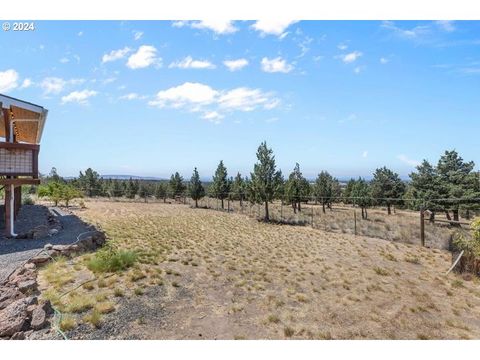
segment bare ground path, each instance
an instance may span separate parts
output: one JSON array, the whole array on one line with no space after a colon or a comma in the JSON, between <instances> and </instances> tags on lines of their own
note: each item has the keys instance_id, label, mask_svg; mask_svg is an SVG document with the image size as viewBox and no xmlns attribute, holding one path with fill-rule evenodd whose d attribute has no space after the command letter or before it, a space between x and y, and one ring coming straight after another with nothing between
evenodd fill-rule
<instances>
[{"instance_id":1,"label":"bare ground path","mask_svg":"<svg viewBox=\"0 0 480 360\"><path fill-rule=\"evenodd\" d=\"M45 245L49 243L53 245L58 244L69 244L75 242L80 233L90 230L90 225L86 224L76 216L64 211L57 207L48 209L57 216L63 228L56 235L44 237L40 239L9 239L4 237L0 237L0 283L13 271L25 261L40 251ZM28 230L28 226L43 224L43 220L46 216L44 206L24 206L21 210L17 221L20 225L21 229Z\"/></svg>"}]
</instances>

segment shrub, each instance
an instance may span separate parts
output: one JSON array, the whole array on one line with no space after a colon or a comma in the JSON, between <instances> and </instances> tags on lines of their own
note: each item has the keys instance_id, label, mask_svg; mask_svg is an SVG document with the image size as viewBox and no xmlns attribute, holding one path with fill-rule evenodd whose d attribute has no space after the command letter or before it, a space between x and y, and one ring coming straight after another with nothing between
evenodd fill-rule
<instances>
[{"instance_id":1,"label":"shrub","mask_svg":"<svg viewBox=\"0 0 480 360\"><path fill-rule=\"evenodd\" d=\"M477 221L472 222L471 226L472 230L472 237L467 237L460 233L457 233L454 237L452 244L455 250L461 251L464 250L466 256L469 257L471 256L476 258L480 258L480 219L475 220Z\"/></svg>"},{"instance_id":2,"label":"shrub","mask_svg":"<svg viewBox=\"0 0 480 360\"><path fill-rule=\"evenodd\" d=\"M134 252L123 250L104 249L99 251L87 262L87 266L91 271L96 272L115 272L124 270L132 266L137 260L137 256Z\"/></svg>"},{"instance_id":3,"label":"shrub","mask_svg":"<svg viewBox=\"0 0 480 360\"><path fill-rule=\"evenodd\" d=\"M22 202L23 205L34 205L35 203L33 199L28 195L27 195L23 197Z\"/></svg>"}]
</instances>

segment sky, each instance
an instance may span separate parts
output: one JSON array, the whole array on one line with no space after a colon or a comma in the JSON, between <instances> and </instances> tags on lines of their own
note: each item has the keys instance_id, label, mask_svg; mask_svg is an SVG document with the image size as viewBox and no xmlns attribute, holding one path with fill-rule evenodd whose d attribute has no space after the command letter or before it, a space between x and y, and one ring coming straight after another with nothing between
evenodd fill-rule
<instances>
[{"instance_id":1,"label":"sky","mask_svg":"<svg viewBox=\"0 0 480 360\"><path fill-rule=\"evenodd\" d=\"M435 164L446 149L456 149L464 159L480 164L480 21L270 21L35 21L33 31L0 31L0 93L45 106L49 112L41 143L40 171L47 174L53 166L63 176L74 176L89 167L103 174L167 177L176 170L188 179L196 166L202 178L210 178L219 161L223 160L230 174L252 172L257 147L264 139L274 152L279 167L287 176L298 161L304 175L312 179L323 169L340 178L370 176L377 167L387 166L405 178L423 158Z\"/></svg>"}]
</instances>

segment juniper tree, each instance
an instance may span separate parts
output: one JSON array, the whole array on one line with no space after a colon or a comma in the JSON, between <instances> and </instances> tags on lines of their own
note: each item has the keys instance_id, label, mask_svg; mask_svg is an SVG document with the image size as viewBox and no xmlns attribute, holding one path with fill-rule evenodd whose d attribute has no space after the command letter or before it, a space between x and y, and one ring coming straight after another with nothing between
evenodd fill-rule
<instances>
[{"instance_id":1,"label":"juniper tree","mask_svg":"<svg viewBox=\"0 0 480 360\"><path fill-rule=\"evenodd\" d=\"M268 205L274 198L280 184L281 176L281 172L276 170L275 157L272 150L268 148L266 142L262 142L260 146L258 147L256 155L258 160L254 167L250 180L248 183L248 192L250 201L258 203L264 203L265 209L265 221L269 221L269 209Z\"/></svg>"},{"instance_id":2,"label":"juniper tree","mask_svg":"<svg viewBox=\"0 0 480 360\"><path fill-rule=\"evenodd\" d=\"M175 174L172 174L169 183L169 189L172 194L173 197L179 196L183 195L183 194L186 189L183 178L178 172L175 172Z\"/></svg>"},{"instance_id":3,"label":"juniper tree","mask_svg":"<svg viewBox=\"0 0 480 360\"><path fill-rule=\"evenodd\" d=\"M155 188L155 197L158 201L158 199L163 199L164 203L166 202L167 190L167 188L165 184L161 182L158 182Z\"/></svg>"},{"instance_id":4,"label":"juniper tree","mask_svg":"<svg viewBox=\"0 0 480 360\"><path fill-rule=\"evenodd\" d=\"M189 192L192 199L195 200L195 206L197 209L198 205L198 200L204 197L205 195L205 190L200 179L199 174L196 167L195 166L189 185Z\"/></svg>"},{"instance_id":5,"label":"juniper tree","mask_svg":"<svg viewBox=\"0 0 480 360\"><path fill-rule=\"evenodd\" d=\"M413 172L409 175L411 180L408 190L405 196L408 199L415 199L409 202L411 208L418 211L422 206L430 211L430 221L434 221L436 209L438 208L438 201L434 199L440 198L439 189L440 185L436 170L426 159L421 164L416 167L417 172Z\"/></svg>"},{"instance_id":6,"label":"juniper tree","mask_svg":"<svg viewBox=\"0 0 480 360\"><path fill-rule=\"evenodd\" d=\"M110 196L113 197L118 197L122 196L123 192L123 189L121 183L117 180L113 179L115 180L112 180L110 187L108 191Z\"/></svg>"},{"instance_id":7,"label":"juniper tree","mask_svg":"<svg viewBox=\"0 0 480 360\"><path fill-rule=\"evenodd\" d=\"M231 188L232 196L234 200L239 200L240 202L240 206L244 205L243 204L243 200L245 197L245 181L242 177L240 173L238 172L236 176L231 183Z\"/></svg>"},{"instance_id":8,"label":"juniper tree","mask_svg":"<svg viewBox=\"0 0 480 360\"><path fill-rule=\"evenodd\" d=\"M352 190L352 196L354 199L354 203L361 207L362 215L362 219L368 219L367 207L371 205L371 192L369 184L363 179L359 178L354 184Z\"/></svg>"},{"instance_id":9,"label":"juniper tree","mask_svg":"<svg viewBox=\"0 0 480 360\"><path fill-rule=\"evenodd\" d=\"M85 193L88 197L97 196L101 193L101 180L99 174L95 171L88 167L84 175L80 170L78 181L80 187Z\"/></svg>"},{"instance_id":10,"label":"juniper tree","mask_svg":"<svg viewBox=\"0 0 480 360\"><path fill-rule=\"evenodd\" d=\"M132 199L134 198L138 191L136 186L135 183L131 177L126 184L125 190L125 194L127 198Z\"/></svg>"},{"instance_id":11,"label":"juniper tree","mask_svg":"<svg viewBox=\"0 0 480 360\"><path fill-rule=\"evenodd\" d=\"M149 195L149 190L147 184L143 181L139 184L138 193L139 197L144 199L145 202L147 202L147 199Z\"/></svg>"},{"instance_id":12,"label":"juniper tree","mask_svg":"<svg viewBox=\"0 0 480 360\"><path fill-rule=\"evenodd\" d=\"M230 183L227 177L228 176L226 168L221 160L218 166L213 177L212 188L212 192L214 197L221 200L221 206L224 210L224 200L228 197L230 189Z\"/></svg>"},{"instance_id":13,"label":"juniper tree","mask_svg":"<svg viewBox=\"0 0 480 360\"><path fill-rule=\"evenodd\" d=\"M347 183L343 192L344 203L349 204L350 204L354 203L351 198L353 195L353 189L355 185L356 181L355 179L351 178Z\"/></svg>"},{"instance_id":14,"label":"juniper tree","mask_svg":"<svg viewBox=\"0 0 480 360\"><path fill-rule=\"evenodd\" d=\"M316 201L321 201L323 213L325 213L325 208L326 204L331 210L331 204L336 197L340 195L340 187L339 183L337 179L332 177L327 171L323 171L319 173L316 180L313 186L313 193L315 197Z\"/></svg>"},{"instance_id":15,"label":"juniper tree","mask_svg":"<svg viewBox=\"0 0 480 360\"><path fill-rule=\"evenodd\" d=\"M445 151L445 153L439 160L436 170L440 184L439 189L440 197L447 200L440 203L445 207L447 218L450 220L449 210L452 210L454 222L459 220L460 197L461 198L468 199L476 197L474 186L472 182L472 177L474 166L474 161L464 162L455 150L450 151Z\"/></svg>"},{"instance_id":16,"label":"juniper tree","mask_svg":"<svg viewBox=\"0 0 480 360\"><path fill-rule=\"evenodd\" d=\"M294 210L294 212L301 211L301 202L305 200L308 195L310 190L308 181L304 178L300 170L300 167L298 163L296 163L295 167L288 179L285 185L285 193L287 202L291 204Z\"/></svg>"},{"instance_id":17,"label":"juniper tree","mask_svg":"<svg viewBox=\"0 0 480 360\"><path fill-rule=\"evenodd\" d=\"M387 211L389 216L391 213L391 205L397 203L394 199L398 199L403 197L405 190L405 185L397 173L392 172L391 170L385 167L376 169L373 179L371 183L371 189L372 197L377 199L378 204L387 206Z\"/></svg>"}]
</instances>

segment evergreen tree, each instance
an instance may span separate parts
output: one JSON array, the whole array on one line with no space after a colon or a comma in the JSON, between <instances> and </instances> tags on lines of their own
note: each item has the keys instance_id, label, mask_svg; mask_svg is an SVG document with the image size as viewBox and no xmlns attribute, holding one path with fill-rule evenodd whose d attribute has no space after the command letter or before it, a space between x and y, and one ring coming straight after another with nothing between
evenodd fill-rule
<instances>
[{"instance_id":1,"label":"evergreen tree","mask_svg":"<svg viewBox=\"0 0 480 360\"><path fill-rule=\"evenodd\" d=\"M409 201L409 207L415 210L419 210L422 206L430 211L430 221L434 221L435 213L439 206L436 200L440 197L439 190L440 185L436 170L426 159L421 164L416 167L417 172L413 172L409 175L411 180L405 197L409 199L414 199L415 201Z\"/></svg>"},{"instance_id":2,"label":"evergreen tree","mask_svg":"<svg viewBox=\"0 0 480 360\"><path fill-rule=\"evenodd\" d=\"M213 177L212 188L213 196L216 198L221 200L222 209L224 209L224 201L228 196L230 188L230 183L227 178L228 174L227 175L227 170L222 161L221 160Z\"/></svg>"},{"instance_id":3,"label":"evergreen tree","mask_svg":"<svg viewBox=\"0 0 480 360\"><path fill-rule=\"evenodd\" d=\"M200 179L199 174L196 167L195 167L190 181L189 188L190 195L193 200L195 200L195 207L198 208L198 200L199 200L205 196L205 190Z\"/></svg>"},{"instance_id":4,"label":"evergreen tree","mask_svg":"<svg viewBox=\"0 0 480 360\"><path fill-rule=\"evenodd\" d=\"M439 188L440 197L448 200L440 202L447 211L446 212L447 218L450 219L449 210L453 211L453 221L459 221L459 213L460 203L457 199L464 198L473 198L476 196L472 181L472 177L474 166L474 161L464 162L455 150L450 151L445 151L445 153L439 160L436 171L438 176L440 185Z\"/></svg>"},{"instance_id":5,"label":"evergreen tree","mask_svg":"<svg viewBox=\"0 0 480 360\"><path fill-rule=\"evenodd\" d=\"M172 194L173 197L175 197L183 195L186 188L183 177L177 172L174 173L176 174L172 174L169 184L169 189Z\"/></svg>"},{"instance_id":6,"label":"evergreen tree","mask_svg":"<svg viewBox=\"0 0 480 360\"><path fill-rule=\"evenodd\" d=\"M240 173L238 172L236 176L231 183L232 183L231 189L232 193L232 198L235 200L239 200L240 202L240 206L244 205L243 204L243 199L245 198L245 194L246 186L245 181L242 177Z\"/></svg>"},{"instance_id":7,"label":"evergreen tree","mask_svg":"<svg viewBox=\"0 0 480 360\"><path fill-rule=\"evenodd\" d=\"M367 207L371 205L371 191L369 185L364 179L360 178L354 182L352 191L352 195L354 203L361 207L362 215L362 219L368 219Z\"/></svg>"},{"instance_id":8,"label":"evergreen tree","mask_svg":"<svg viewBox=\"0 0 480 360\"><path fill-rule=\"evenodd\" d=\"M351 198L353 193L353 191L356 181L355 179L351 178L347 183L343 193L344 203L347 204L352 204L353 202Z\"/></svg>"},{"instance_id":9,"label":"evergreen tree","mask_svg":"<svg viewBox=\"0 0 480 360\"><path fill-rule=\"evenodd\" d=\"M273 201L275 195L278 191L278 187L280 186L281 176L281 172L276 170L275 158L272 150L268 148L266 142L263 142L259 147L256 154L258 162L254 165L254 169L251 174L251 178L248 184L249 199L253 202L264 203L265 209L265 221L269 221L269 210L268 206L269 202Z\"/></svg>"},{"instance_id":10,"label":"evergreen tree","mask_svg":"<svg viewBox=\"0 0 480 360\"><path fill-rule=\"evenodd\" d=\"M319 201L322 205L323 214L325 211L325 206L331 209L331 205L335 198L340 195L340 185L337 179L332 177L327 171L322 171L317 177L313 187L313 191L316 201Z\"/></svg>"},{"instance_id":11,"label":"evergreen tree","mask_svg":"<svg viewBox=\"0 0 480 360\"><path fill-rule=\"evenodd\" d=\"M163 199L164 203L166 202L167 190L167 188L165 184L161 182L158 182L155 188L155 198L158 199Z\"/></svg>"},{"instance_id":12,"label":"evergreen tree","mask_svg":"<svg viewBox=\"0 0 480 360\"><path fill-rule=\"evenodd\" d=\"M399 202L392 199L398 199L403 197L405 190L405 185L397 173L393 172L389 169L385 167L376 169L373 179L371 183L371 189L372 197L377 199L378 204L387 206L388 215L392 214L391 213L391 205Z\"/></svg>"},{"instance_id":13,"label":"evergreen tree","mask_svg":"<svg viewBox=\"0 0 480 360\"><path fill-rule=\"evenodd\" d=\"M148 186L143 180L139 185L138 189L138 193L139 197L144 199L145 202L147 202L147 199L150 194L149 191Z\"/></svg>"},{"instance_id":14,"label":"evergreen tree","mask_svg":"<svg viewBox=\"0 0 480 360\"><path fill-rule=\"evenodd\" d=\"M101 182L99 174L95 171L88 167L84 174L80 171L78 180L80 187L85 193L89 197L98 196L101 192Z\"/></svg>"},{"instance_id":15,"label":"evergreen tree","mask_svg":"<svg viewBox=\"0 0 480 360\"><path fill-rule=\"evenodd\" d=\"M112 180L109 190L108 190L111 197L121 197L123 194L123 187L119 180L113 179L115 180Z\"/></svg>"},{"instance_id":16,"label":"evergreen tree","mask_svg":"<svg viewBox=\"0 0 480 360\"><path fill-rule=\"evenodd\" d=\"M304 201L309 194L310 188L308 181L304 178L300 170L300 167L298 163L296 163L295 167L288 179L285 185L285 193L287 202L291 204L294 210L294 212L301 211L301 202Z\"/></svg>"},{"instance_id":17,"label":"evergreen tree","mask_svg":"<svg viewBox=\"0 0 480 360\"><path fill-rule=\"evenodd\" d=\"M134 199L138 191L136 186L135 183L131 177L126 184L125 193L126 197L130 199Z\"/></svg>"}]
</instances>

